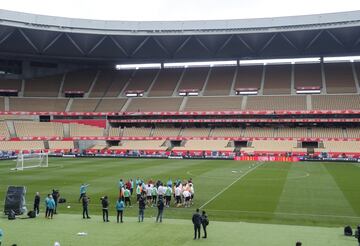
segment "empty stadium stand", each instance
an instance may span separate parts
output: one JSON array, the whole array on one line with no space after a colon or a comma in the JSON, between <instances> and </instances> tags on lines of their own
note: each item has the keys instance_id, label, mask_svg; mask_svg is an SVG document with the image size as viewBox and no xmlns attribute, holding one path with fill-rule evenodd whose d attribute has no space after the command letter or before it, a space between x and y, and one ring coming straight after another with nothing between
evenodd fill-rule
<instances>
[{"instance_id":1,"label":"empty stadium stand","mask_svg":"<svg viewBox=\"0 0 360 246\"><path fill-rule=\"evenodd\" d=\"M206 140L206 144L205 145L203 140L186 140L184 146L176 147L175 147L171 150L176 151L190 150L205 151L233 151L235 147L228 146L229 142L228 140Z\"/></svg>"},{"instance_id":2,"label":"empty stadium stand","mask_svg":"<svg viewBox=\"0 0 360 246\"><path fill-rule=\"evenodd\" d=\"M63 127L61 123L48 122L44 122L22 121L15 121L14 124L15 130L18 137L63 137Z\"/></svg>"},{"instance_id":3,"label":"empty stadium stand","mask_svg":"<svg viewBox=\"0 0 360 246\"><path fill-rule=\"evenodd\" d=\"M254 65L250 66L239 66L238 69L236 80L234 88L256 88L260 89L262 77L264 66Z\"/></svg>"},{"instance_id":4,"label":"empty stadium stand","mask_svg":"<svg viewBox=\"0 0 360 246\"><path fill-rule=\"evenodd\" d=\"M200 91L202 90L209 72L209 68L186 68L185 73L183 77L180 85L178 89L180 90L185 89L197 89Z\"/></svg>"},{"instance_id":5,"label":"empty stadium stand","mask_svg":"<svg viewBox=\"0 0 360 246\"><path fill-rule=\"evenodd\" d=\"M228 127L230 128L214 128L211 133L211 136L214 137L240 137L242 133L242 129L240 128L232 128Z\"/></svg>"},{"instance_id":6,"label":"empty stadium stand","mask_svg":"<svg viewBox=\"0 0 360 246\"><path fill-rule=\"evenodd\" d=\"M324 149L320 148L316 150L321 151L330 152L341 153L360 153L360 146L359 142L353 141L323 141Z\"/></svg>"},{"instance_id":7,"label":"empty stadium stand","mask_svg":"<svg viewBox=\"0 0 360 246\"><path fill-rule=\"evenodd\" d=\"M227 111L236 110L241 110L242 98L243 100L242 96L229 96L227 97L189 97L183 111L216 111L229 110Z\"/></svg>"},{"instance_id":8,"label":"empty stadium stand","mask_svg":"<svg viewBox=\"0 0 360 246\"><path fill-rule=\"evenodd\" d=\"M70 136L73 137L82 137L86 136L95 137L99 137L104 135L104 129L99 127L86 125L74 123L70 123L69 126L70 132Z\"/></svg>"},{"instance_id":9,"label":"empty stadium stand","mask_svg":"<svg viewBox=\"0 0 360 246\"><path fill-rule=\"evenodd\" d=\"M325 76L327 89L327 93L331 94L338 93L356 93L356 89L351 63L347 62L342 62L344 63L324 63Z\"/></svg>"},{"instance_id":10,"label":"empty stadium stand","mask_svg":"<svg viewBox=\"0 0 360 246\"><path fill-rule=\"evenodd\" d=\"M0 149L4 151L12 151L33 150L42 150L44 149L44 145L43 141L0 141Z\"/></svg>"},{"instance_id":11,"label":"empty stadium stand","mask_svg":"<svg viewBox=\"0 0 360 246\"><path fill-rule=\"evenodd\" d=\"M151 128L139 127L125 127L123 130L123 135L121 136L134 137L138 137L143 136L147 137L150 136Z\"/></svg>"},{"instance_id":12,"label":"empty stadium stand","mask_svg":"<svg viewBox=\"0 0 360 246\"><path fill-rule=\"evenodd\" d=\"M92 96L97 96L102 93L103 90L105 92L104 97L118 97L131 77L134 72L130 70L124 70L120 71L116 71L108 72L110 74L104 74L105 72L101 73L93 89L94 93L93 92ZM110 85L106 87L99 89L95 89L98 88L102 85L104 80L109 79L107 78L111 78Z\"/></svg>"},{"instance_id":13,"label":"empty stadium stand","mask_svg":"<svg viewBox=\"0 0 360 246\"><path fill-rule=\"evenodd\" d=\"M61 83L63 78L63 74L59 74L61 75L46 76L42 77L38 77L31 79L25 81L25 83L24 96L29 97L57 97L59 93Z\"/></svg>"},{"instance_id":14,"label":"empty stadium stand","mask_svg":"<svg viewBox=\"0 0 360 246\"><path fill-rule=\"evenodd\" d=\"M73 99L73 101L71 105L70 112L94 112L100 100L101 99Z\"/></svg>"},{"instance_id":15,"label":"empty stadium stand","mask_svg":"<svg viewBox=\"0 0 360 246\"><path fill-rule=\"evenodd\" d=\"M203 95L209 96L218 95L229 95L233 80L236 67L213 67L211 70L210 76L208 80L207 85L204 91Z\"/></svg>"},{"instance_id":16,"label":"empty stadium stand","mask_svg":"<svg viewBox=\"0 0 360 246\"><path fill-rule=\"evenodd\" d=\"M306 96L249 96L247 99L246 109L249 110L305 110L307 109L306 100Z\"/></svg>"},{"instance_id":17,"label":"empty stadium stand","mask_svg":"<svg viewBox=\"0 0 360 246\"><path fill-rule=\"evenodd\" d=\"M141 112L162 111L179 111L183 98L181 97L173 97L171 98L132 98L130 103L126 109L126 111L131 112L137 112L137 111Z\"/></svg>"},{"instance_id":18,"label":"empty stadium stand","mask_svg":"<svg viewBox=\"0 0 360 246\"><path fill-rule=\"evenodd\" d=\"M126 99L108 99L102 98L104 99L101 99L95 108L94 112L120 112L126 102Z\"/></svg>"},{"instance_id":19,"label":"empty stadium stand","mask_svg":"<svg viewBox=\"0 0 360 246\"><path fill-rule=\"evenodd\" d=\"M321 64L319 63L313 63L309 64L295 64L294 67L294 82L295 88L302 87L322 87L322 83Z\"/></svg>"},{"instance_id":20,"label":"empty stadium stand","mask_svg":"<svg viewBox=\"0 0 360 246\"><path fill-rule=\"evenodd\" d=\"M6 123L7 122L1 121L0 122L0 137L9 138L10 136Z\"/></svg>"},{"instance_id":21,"label":"empty stadium stand","mask_svg":"<svg viewBox=\"0 0 360 246\"><path fill-rule=\"evenodd\" d=\"M266 68L264 85L263 94L266 95L289 94L290 94L291 90L291 69L292 69L291 65L267 65Z\"/></svg>"},{"instance_id":22,"label":"empty stadium stand","mask_svg":"<svg viewBox=\"0 0 360 246\"><path fill-rule=\"evenodd\" d=\"M179 136L180 130L179 128L161 127L156 127L153 132L152 136L155 137L175 137Z\"/></svg>"},{"instance_id":23,"label":"empty stadium stand","mask_svg":"<svg viewBox=\"0 0 360 246\"><path fill-rule=\"evenodd\" d=\"M18 79L8 79L0 78L0 89L5 89L21 91L22 80Z\"/></svg>"},{"instance_id":24,"label":"empty stadium stand","mask_svg":"<svg viewBox=\"0 0 360 246\"><path fill-rule=\"evenodd\" d=\"M51 150L67 150L74 149L74 142L72 141L48 141L50 151Z\"/></svg>"},{"instance_id":25,"label":"empty stadium stand","mask_svg":"<svg viewBox=\"0 0 360 246\"><path fill-rule=\"evenodd\" d=\"M119 137L120 135L120 128L118 127L110 127L109 130L109 137Z\"/></svg>"},{"instance_id":26,"label":"empty stadium stand","mask_svg":"<svg viewBox=\"0 0 360 246\"><path fill-rule=\"evenodd\" d=\"M163 151L167 150L168 147L163 143L166 141L162 140L139 140L129 141L125 140L127 141L121 141L121 145L119 146L113 146L108 149L113 150L119 149L132 150L146 150Z\"/></svg>"},{"instance_id":27,"label":"empty stadium stand","mask_svg":"<svg viewBox=\"0 0 360 246\"><path fill-rule=\"evenodd\" d=\"M9 110L12 111L26 111L31 112L35 111L54 112L64 112L69 99L51 99L47 98L42 99L38 98L9 98Z\"/></svg>"},{"instance_id":28,"label":"empty stadium stand","mask_svg":"<svg viewBox=\"0 0 360 246\"><path fill-rule=\"evenodd\" d=\"M63 87L63 92L68 91L82 91L86 93L90 88L91 83L93 82L98 71L94 70L82 70L80 71L76 71L67 73L65 79Z\"/></svg>"},{"instance_id":29,"label":"empty stadium stand","mask_svg":"<svg viewBox=\"0 0 360 246\"><path fill-rule=\"evenodd\" d=\"M142 90L146 92L149 88L156 76L159 71L159 69L144 69L140 70L136 70L134 77L131 78L128 85L125 89L125 91L135 91Z\"/></svg>"},{"instance_id":30,"label":"empty stadium stand","mask_svg":"<svg viewBox=\"0 0 360 246\"><path fill-rule=\"evenodd\" d=\"M275 133L275 129L273 128L266 127L262 128L258 127L248 127L244 129L243 136L246 137L274 137Z\"/></svg>"},{"instance_id":31,"label":"empty stadium stand","mask_svg":"<svg viewBox=\"0 0 360 246\"><path fill-rule=\"evenodd\" d=\"M315 95L313 96L312 97L312 109L317 110L343 110L360 109L360 95Z\"/></svg>"},{"instance_id":32,"label":"empty stadium stand","mask_svg":"<svg viewBox=\"0 0 360 246\"><path fill-rule=\"evenodd\" d=\"M169 69L165 69L161 70L161 71L150 92L148 96L153 97L167 96L171 96L173 93L180 79L184 69L171 68Z\"/></svg>"},{"instance_id":33,"label":"empty stadium stand","mask_svg":"<svg viewBox=\"0 0 360 246\"><path fill-rule=\"evenodd\" d=\"M181 134L180 135L184 137L208 137L210 133L210 129L208 128L184 128Z\"/></svg>"}]
</instances>

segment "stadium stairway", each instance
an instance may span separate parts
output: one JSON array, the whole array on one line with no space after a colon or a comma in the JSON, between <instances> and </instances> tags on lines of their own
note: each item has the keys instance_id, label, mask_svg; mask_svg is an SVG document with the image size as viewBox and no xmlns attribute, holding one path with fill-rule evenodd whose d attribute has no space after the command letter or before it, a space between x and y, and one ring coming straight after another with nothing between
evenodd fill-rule
<instances>
[{"instance_id":1,"label":"stadium stairway","mask_svg":"<svg viewBox=\"0 0 360 246\"><path fill-rule=\"evenodd\" d=\"M15 129L14 122L12 121L6 121L6 124L10 134L10 137L17 137L16 131Z\"/></svg>"}]
</instances>

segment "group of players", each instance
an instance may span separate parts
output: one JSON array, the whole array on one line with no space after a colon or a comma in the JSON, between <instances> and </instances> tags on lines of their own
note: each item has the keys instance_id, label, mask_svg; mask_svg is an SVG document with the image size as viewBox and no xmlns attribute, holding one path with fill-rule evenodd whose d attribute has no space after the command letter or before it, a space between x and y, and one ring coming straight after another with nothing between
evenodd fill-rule
<instances>
[{"instance_id":1,"label":"group of players","mask_svg":"<svg viewBox=\"0 0 360 246\"><path fill-rule=\"evenodd\" d=\"M174 182L169 178L166 184L159 180L155 182L152 179L146 182L138 177L135 180L131 179L125 181L121 178L118 183L119 195L118 194L119 199L116 203L117 216L117 220L122 222L123 212L125 207L132 207L131 197L136 193L136 200L139 206L139 222L143 220L143 212L146 207L158 207L158 216L161 223L162 220L162 211L164 207L170 207L172 198L174 198L174 204L178 207L184 206L185 207L190 207L193 202L194 196L194 186L191 178L188 180L184 180L178 179ZM83 209L83 218L90 218L88 214L89 197L86 194L89 184L82 184L80 187L80 193L79 202L82 201ZM101 203L103 214L103 218L104 222L108 222L109 199L106 195L101 198Z\"/></svg>"}]
</instances>

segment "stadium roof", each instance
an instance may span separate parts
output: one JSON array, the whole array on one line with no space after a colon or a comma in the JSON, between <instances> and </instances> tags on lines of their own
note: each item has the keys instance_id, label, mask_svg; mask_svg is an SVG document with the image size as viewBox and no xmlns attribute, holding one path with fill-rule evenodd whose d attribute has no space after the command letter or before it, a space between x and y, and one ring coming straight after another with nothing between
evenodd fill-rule
<instances>
[{"instance_id":1,"label":"stadium roof","mask_svg":"<svg viewBox=\"0 0 360 246\"><path fill-rule=\"evenodd\" d=\"M360 11L313 15L286 17L233 20L195 21L150 21L146 22L126 21L107 21L69 18L37 15L10 11L0 10L0 55L5 58L62 60L77 61L86 60L114 62L174 61L214 59L231 59L235 58L246 59L289 57L301 57L331 55L341 56L360 54Z\"/></svg>"}]
</instances>

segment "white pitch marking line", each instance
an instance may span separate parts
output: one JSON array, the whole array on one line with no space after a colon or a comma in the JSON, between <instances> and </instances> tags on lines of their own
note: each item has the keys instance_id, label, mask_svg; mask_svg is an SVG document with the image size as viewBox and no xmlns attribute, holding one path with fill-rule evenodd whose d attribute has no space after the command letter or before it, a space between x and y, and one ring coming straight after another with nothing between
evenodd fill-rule
<instances>
[{"instance_id":1,"label":"white pitch marking line","mask_svg":"<svg viewBox=\"0 0 360 246\"><path fill-rule=\"evenodd\" d=\"M260 166L264 164L262 163L258 165L251 169L250 169L247 171L242 175L234 181L229 185L222 190L214 196L209 200L203 204L203 205L198 208L201 209L214 200L220 195L228 189L233 185L244 177L248 174L253 171Z\"/></svg>"}]
</instances>

